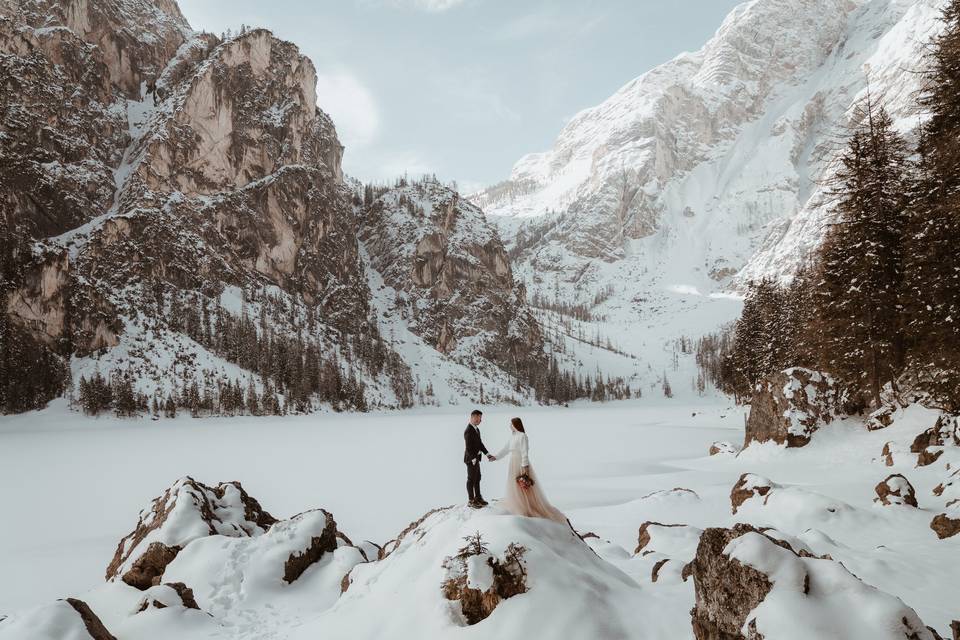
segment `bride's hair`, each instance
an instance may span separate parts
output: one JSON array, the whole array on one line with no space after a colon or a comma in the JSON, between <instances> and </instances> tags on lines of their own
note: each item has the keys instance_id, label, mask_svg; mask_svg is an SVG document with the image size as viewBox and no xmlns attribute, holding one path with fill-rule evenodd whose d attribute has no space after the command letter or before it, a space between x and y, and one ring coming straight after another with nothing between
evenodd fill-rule
<instances>
[{"instance_id":1,"label":"bride's hair","mask_svg":"<svg viewBox=\"0 0 960 640\"><path fill-rule=\"evenodd\" d=\"M522 421L519 417L515 417L510 420L512 425L518 432L525 433L524 425L523 425Z\"/></svg>"}]
</instances>

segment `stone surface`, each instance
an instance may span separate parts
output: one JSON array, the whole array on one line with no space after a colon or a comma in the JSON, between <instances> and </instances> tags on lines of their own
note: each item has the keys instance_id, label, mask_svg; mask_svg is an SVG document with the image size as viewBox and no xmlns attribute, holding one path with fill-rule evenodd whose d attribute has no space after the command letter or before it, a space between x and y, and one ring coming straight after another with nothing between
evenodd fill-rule
<instances>
[{"instance_id":1,"label":"stone surface","mask_svg":"<svg viewBox=\"0 0 960 640\"><path fill-rule=\"evenodd\" d=\"M892 474L875 486L875 490L877 497L873 500L883 505L893 505L898 504L911 506L916 508L918 505L914 488L907 478L900 474Z\"/></svg>"},{"instance_id":2,"label":"stone surface","mask_svg":"<svg viewBox=\"0 0 960 640\"><path fill-rule=\"evenodd\" d=\"M744 473L740 477L732 489L730 494L731 508L732 513L736 514L739 508L748 500L756 496L764 498L764 504L772 491L778 486L774 483L765 477L750 473Z\"/></svg>"},{"instance_id":3,"label":"stone surface","mask_svg":"<svg viewBox=\"0 0 960 640\"><path fill-rule=\"evenodd\" d=\"M800 368L792 368L770 375L758 384L753 396L745 433L744 448L752 442L764 442L771 441L791 447L802 447L808 443L813 433L823 425L831 422L834 418L836 395L831 378L823 373Z\"/></svg>"}]
</instances>

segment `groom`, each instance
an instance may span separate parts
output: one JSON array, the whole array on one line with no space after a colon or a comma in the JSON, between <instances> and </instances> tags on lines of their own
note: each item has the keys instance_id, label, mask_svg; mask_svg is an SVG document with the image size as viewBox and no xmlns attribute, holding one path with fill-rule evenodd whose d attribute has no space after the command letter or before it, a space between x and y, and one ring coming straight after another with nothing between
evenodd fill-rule
<instances>
[{"instance_id":1,"label":"groom","mask_svg":"<svg viewBox=\"0 0 960 640\"><path fill-rule=\"evenodd\" d=\"M470 416L469 422L464 433L465 445L464 461L467 466L467 480L466 484L470 507L480 508L489 504L482 497L480 489L481 474L480 469L481 452L486 455L490 461L495 460L494 456L490 455L483 443L480 435L479 426L482 420L482 412L478 410L473 410Z\"/></svg>"}]
</instances>

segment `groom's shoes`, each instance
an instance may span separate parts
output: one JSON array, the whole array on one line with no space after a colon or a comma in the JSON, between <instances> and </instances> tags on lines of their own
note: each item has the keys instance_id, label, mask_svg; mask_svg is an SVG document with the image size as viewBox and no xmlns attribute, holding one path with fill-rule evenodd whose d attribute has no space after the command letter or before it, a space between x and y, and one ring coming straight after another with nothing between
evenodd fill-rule
<instances>
[{"instance_id":1,"label":"groom's shoes","mask_svg":"<svg viewBox=\"0 0 960 640\"><path fill-rule=\"evenodd\" d=\"M474 501L481 507L488 506L489 503L481 497L482 498L478 498Z\"/></svg>"},{"instance_id":2,"label":"groom's shoes","mask_svg":"<svg viewBox=\"0 0 960 640\"><path fill-rule=\"evenodd\" d=\"M483 505L482 505L474 499L470 499L467 504L470 508L477 509L482 508Z\"/></svg>"}]
</instances>

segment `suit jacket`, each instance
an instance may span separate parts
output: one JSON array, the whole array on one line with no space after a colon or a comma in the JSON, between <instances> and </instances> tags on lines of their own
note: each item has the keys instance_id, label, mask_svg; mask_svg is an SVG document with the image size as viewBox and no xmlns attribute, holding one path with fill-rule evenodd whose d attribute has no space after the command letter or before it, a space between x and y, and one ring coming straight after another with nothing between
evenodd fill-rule
<instances>
[{"instance_id":1,"label":"suit jacket","mask_svg":"<svg viewBox=\"0 0 960 640\"><path fill-rule=\"evenodd\" d=\"M464 433L465 445L464 462L468 464L478 460L481 456L481 452L488 455L488 451L483 443L478 429L473 426L468 424Z\"/></svg>"}]
</instances>

